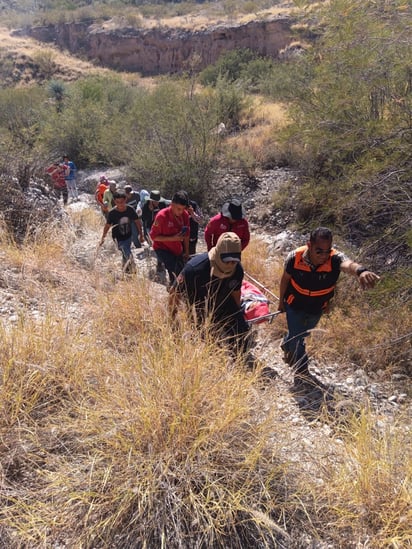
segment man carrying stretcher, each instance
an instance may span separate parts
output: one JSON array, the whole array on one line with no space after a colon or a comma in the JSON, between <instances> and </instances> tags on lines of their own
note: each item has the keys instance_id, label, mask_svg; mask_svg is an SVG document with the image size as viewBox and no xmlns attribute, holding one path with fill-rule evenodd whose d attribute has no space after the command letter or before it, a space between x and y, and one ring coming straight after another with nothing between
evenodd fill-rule
<instances>
[{"instance_id":1,"label":"man carrying stretcher","mask_svg":"<svg viewBox=\"0 0 412 549\"><path fill-rule=\"evenodd\" d=\"M197 255L190 259L176 279L170 290L169 303L169 312L174 320L179 302L184 299L190 307L195 323L199 328L207 323L216 335L238 353L247 353L249 344L249 326L244 316L241 306L241 289L244 273L241 263L241 240L234 232L226 232L220 236L215 246L208 252Z\"/></svg>"}]
</instances>

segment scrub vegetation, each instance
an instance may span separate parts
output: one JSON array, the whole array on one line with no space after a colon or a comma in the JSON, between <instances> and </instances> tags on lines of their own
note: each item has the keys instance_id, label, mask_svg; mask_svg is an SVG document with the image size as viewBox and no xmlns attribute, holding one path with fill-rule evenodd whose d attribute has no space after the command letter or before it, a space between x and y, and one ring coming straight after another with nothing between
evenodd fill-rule
<instances>
[{"instance_id":1,"label":"scrub vegetation","mask_svg":"<svg viewBox=\"0 0 412 549\"><path fill-rule=\"evenodd\" d=\"M83 63L76 78L55 71L58 55L51 49L30 57L42 76L15 88L10 78L16 68L4 49L0 50L2 82L0 89L1 256L0 289L18 304L16 315L0 322L0 397L0 541L5 547L148 548L303 548L316 540L337 548L364 547L400 549L412 545L411 488L411 436L407 405L385 419L367 401L343 422L326 416L307 428L314 436L297 432L296 416L285 415L276 381L269 391L261 390L261 366L249 373L213 341L200 338L186 322L173 332L165 314L166 295L157 295L146 277L118 280L116 261L101 262L91 247L86 261L79 261L77 251L88 238L97 244L103 220L92 207L57 220L29 215L23 197L31 177L42 178L44 166L67 152L80 168L125 165L131 176L167 193L182 186L201 202L207 201L215 166L232 166L248 171L280 164L301 169L301 180L273 197L274 207L295 212L295 230L326 223L339 235L338 244L383 276L376 290L360 297L354 280L342 277L336 307L312 336L310 352L320 360L355 364L386 379L395 373L410 381L411 295L411 67L410 4L403 0L384 2L338 0L327 3L293 2L303 16L296 35L305 48L286 59L269 61L235 51L202 73L149 81L99 70L91 75ZM261 241L253 240L243 254L246 270L276 294L282 265L267 260L268 250ZM44 19L90 10L90 6L68 1L44 3ZM272 340L281 338L282 321L269 328ZM33 17L30 2L20 4L28 10L18 17ZM120 3L99 4L98 9L115 10ZM228 130L224 138L215 131L221 121ZM308 47L302 38L309 35L319 37ZM249 1L249 9L271 7ZM165 4L138 8L154 12ZM187 4L173 4L174 14ZM6 13L9 23L18 14Z\"/></svg>"}]
</instances>

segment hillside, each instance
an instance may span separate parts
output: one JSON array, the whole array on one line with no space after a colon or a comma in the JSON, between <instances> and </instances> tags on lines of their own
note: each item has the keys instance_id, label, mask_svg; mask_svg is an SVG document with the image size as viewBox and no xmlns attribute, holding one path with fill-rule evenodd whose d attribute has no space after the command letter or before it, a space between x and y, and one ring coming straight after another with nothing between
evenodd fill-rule
<instances>
[{"instance_id":1,"label":"hillside","mask_svg":"<svg viewBox=\"0 0 412 549\"><path fill-rule=\"evenodd\" d=\"M200 15L174 18L168 10L185 10L187 5L142 6L163 14L140 21L122 4L122 16L114 17L115 3L98 4L111 13L92 25L77 18L79 11L57 7L45 12L42 28L61 35L61 46L87 54L90 61L18 33L1 30L0 149L0 341L3 352L0 361L0 546L9 548L98 549L361 549L401 549L412 546L411 487L411 269L410 90L406 68L408 6L402 1L383 3L342 0L317 17L302 3L321 46L281 60L248 57L239 52L223 57L204 72L152 78L96 66L95 53L104 50L105 40L129 40L124 20L133 21L132 40L124 56L128 67L136 36L156 36L163 44L150 50L177 69L193 52L193 40L220 36L233 47L227 24L255 38L265 24L258 16L204 17L204 10L235 10L227 2L196 6ZM231 195L241 197L252 229L252 241L241 255L247 278L264 286L275 311L283 262L288 251L306 242L309 229L324 223L334 229L336 247L382 275L376 289L363 292L353 277L341 275L334 306L308 338L309 366L319 385L298 390L278 348L287 326L283 315L255 327L254 366L234 357L221 342L195 330L182 306L175 325L168 316L166 287L155 281L155 259L150 250L136 254L137 274L123 275L120 256L110 238L99 248L103 219L92 196L101 173L138 188L159 189L166 197L183 186L201 203L207 220ZM61 206L44 180L44 168L68 151L79 167L80 201ZM166 47L168 39L190 37L184 55ZM101 49L87 52L90 43L79 44L79 37L91 30ZM106 50L111 67L116 57L112 46ZM274 16L287 20L284 3ZM212 55L224 47L218 40Z\"/></svg>"}]
</instances>

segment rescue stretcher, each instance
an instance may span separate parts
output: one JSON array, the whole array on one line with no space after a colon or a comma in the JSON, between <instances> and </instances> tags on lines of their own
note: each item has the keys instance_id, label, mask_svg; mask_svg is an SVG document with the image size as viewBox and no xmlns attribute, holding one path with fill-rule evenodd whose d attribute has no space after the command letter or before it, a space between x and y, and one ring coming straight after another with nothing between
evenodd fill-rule
<instances>
[{"instance_id":1,"label":"rescue stretcher","mask_svg":"<svg viewBox=\"0 0 412 549\"><path fill-rule=\"evenodd\" d=\"M278 300L277 296L276 296L256 280L245 272L245 277L249 278L252 282L244 279L241 288L241 303L246 321L251 325L266 322L271 323L275 317L282 313L281 311L271 312L270 309L270 305L276 303L267 297L260 288Z\"/></svg>"}]
</instances>

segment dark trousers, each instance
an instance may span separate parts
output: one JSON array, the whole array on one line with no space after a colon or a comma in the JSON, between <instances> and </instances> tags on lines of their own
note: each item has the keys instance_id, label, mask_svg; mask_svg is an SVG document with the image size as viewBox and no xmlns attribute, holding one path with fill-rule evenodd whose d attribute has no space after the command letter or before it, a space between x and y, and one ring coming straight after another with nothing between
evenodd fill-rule
<instances>
[{"instance_id":1,"label":"dark trousers","mask_svg":"<svg viewBox=\"0 0 412 549\"><path fill-rule=\"evenodd\" d=\"M63 200L63 202L66 205L68 201L68 191L67 187L62 187L64 188L54 188L54 192L58 200L59 200L61 196Z\"/></svg>"},{"instance_id":2,"label":"dark trousers","mask_svg":"<svg viewBox=\"0 0 412 549\"><path fill-rule=\"evenodd\" d=\"M178 256L169 251L161 249L156 249L155 252L159 262L163 263L168 273L169 277L170 284L172 284L177 276L183 268L184 264L184 260L182 255Z\"/></svg>"},{"instance_id":3,"label":"dark trousers","mask_svg":"<svg viewBox=\"0 0 412 549\"><path fill-rule=\"evenodd\" d=\"M288 331L282 343L282 348L286 351L292 353L292 358L291 365L295 373L300 374L305 374L308 370L308 364L309 360L306 352L305 339L317 325L323 313L310 314L304 311L296 310L287 304L285 305Z\"/></svg>"}]
</instances>

